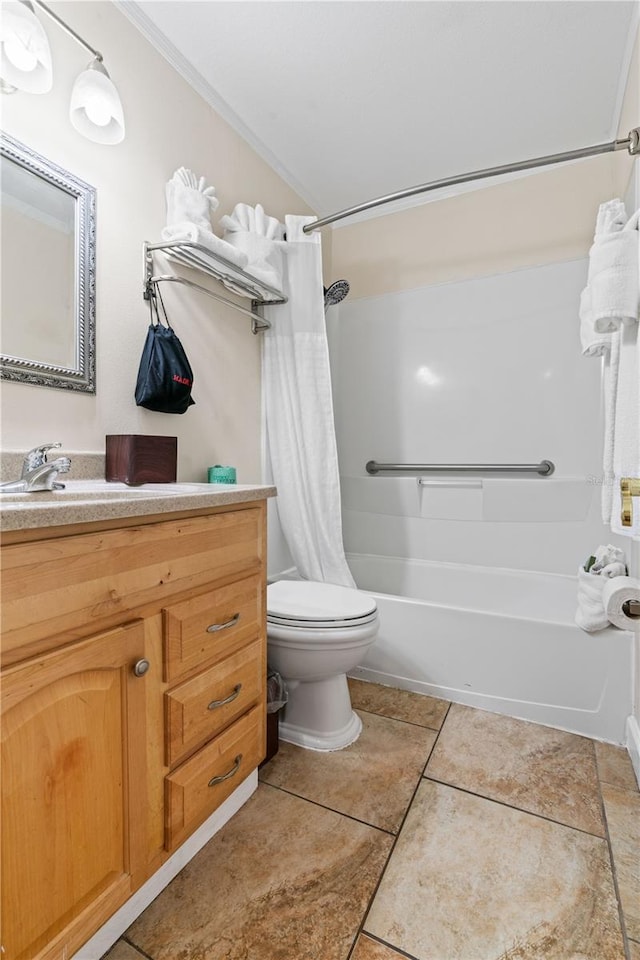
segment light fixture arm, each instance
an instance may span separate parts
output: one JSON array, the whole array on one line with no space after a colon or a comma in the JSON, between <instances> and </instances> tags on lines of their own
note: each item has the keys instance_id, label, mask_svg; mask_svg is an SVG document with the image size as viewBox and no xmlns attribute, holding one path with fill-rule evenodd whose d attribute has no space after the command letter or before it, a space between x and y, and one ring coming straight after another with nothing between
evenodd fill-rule
<instances>
[{"instance_id":1,"label":"light fixture arm","mask_svg":"<svg viewBox=\"0 0 640 960\"><path fill-rule=\"evenodd\" d=\"M34 4L52 19L68 34L89 52L92 54L95 59L102 63L103 59L103 55L89 44L76 32L69 26L41 0L20 0L25 6L33 8Z\"/></svg>"}]
</instances>

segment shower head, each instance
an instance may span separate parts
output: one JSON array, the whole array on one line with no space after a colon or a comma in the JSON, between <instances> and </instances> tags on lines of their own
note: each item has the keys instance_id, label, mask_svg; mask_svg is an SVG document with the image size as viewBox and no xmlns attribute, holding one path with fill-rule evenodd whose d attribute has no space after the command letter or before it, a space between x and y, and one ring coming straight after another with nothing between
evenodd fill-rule
<instances>
[{"instance_id":1,"label":"shower head","mask_svg":"<svg viewBox=\"0 0 640 960\"><path fill-rule=\"evenodd\" d=\"M348 295L350 286L347 280L338 280L331 284L328 288L324 288L324 305L325 309L340 302Z\"/></svg>"}]
</instances>

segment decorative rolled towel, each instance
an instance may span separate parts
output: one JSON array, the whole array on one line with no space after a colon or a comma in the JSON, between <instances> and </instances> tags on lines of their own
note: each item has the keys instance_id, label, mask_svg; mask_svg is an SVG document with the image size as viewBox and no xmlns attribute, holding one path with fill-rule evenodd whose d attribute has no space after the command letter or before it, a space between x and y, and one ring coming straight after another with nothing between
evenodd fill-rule
<instances>
[{"instance_id":1,"label":"decorative rolled towel","mask_svg":"<svg viewBox=\"0 0 640 960\"><path fill-rule=\"evenodd\" d=\"M174 174L172 178L166 185L167 216L166 223L167 227L188 222L203 230L212 231L211 214L217 209L219 202L215 195L215 187L206 187L206 182L204 177L197 178L191 170L181 167Z\"/></svg>"},{"instance_id":2,"label":"decorative rolled towel","mask_svg":"<svg viewBox=\"0 0 640 960\"><path fill-rule=\"evenodd\" d=\"M244 253L248 260L246 271L260 281L280 291L283 283L283 268L282 251L278 243L284 236L284 228L276 218L265 215L263 207L258 203L255 208L239 202L231 215L222 217L219 222L224 231L224 240Z\"/></svg>"},{"instance_id":3,"label":"decorative rolled towel","mask_svg":"<svg viewBox=\"0 0 640 960\"><path fill-rule=\"evenodd\" d=\"M580 566L578 570L577 607L575 622L582 629L588 632L595 632L609 626L610 622L606 612L603 597L604 585L616 576L624 576L626 572L624 552L610 544L599 546L585 566Z\"/></svg>"},{"instance_id":4,"label":"decorative rolled towel","mask_svg":"<svg viewBox=\"0 0 640 960\"><path fill-rule=\"evenodd\" d=\"M163 228L161 235L163 240L171 241L185 240L197 243L205 247L214 254L223 258L241 269L245 268L248 262L247 257L243 252L212 233L210 229L204 229L191 222L182 222ZM228 285L230 289L234 289L230 281Z\"/></svg>"},{"instance_id":5,"label":"decorative rolled towel","mask_svg":"<svg viewBox=\"0 0 640 960\"><path fill-rule=\"evenodd\" d=\"M619 561L607 564L599 573L600 576L606 579L610 579L622 576L626 576L627 569L624 563Z\"/></svg>"},{"instance_id":6,"label":"decorative rolled towel","mask_svg":"<svg viewBox=\"0 0 640 960\"><path fill-rule=\"evenodd\" d=\"M612 331L605 332L597 331L595 327L595 319L591 299L591 289L588 285L582 292L580 299L579 315L580 319L580 336L583 356L588 357L605 356L610 353L612 344Z\"/></svg>"},{"instance_id":7,"label":"decorative rolled towel","mask_svg":"<svg viewBox=\"0 0 640 960\"><path fill-rule=\"evenodd\" d=\"M594 241L589 254L588 286L595 329L599 334L618 330L623 323L631 323L638 320L639 300L638 231L632 221L628 222L624 203L617 198L599 206Z\"/></svg>"},{"instance_id":8,"label":"decorative rolled towel","mask_svg":"<svg viewBox=\"0 0 640 960\"><path fill-rule=\"evenodd\" d=\"M590 572L597 574L602 573L607 566L616 563L620 563L625 567L625 555L623 550L611 544L598 546L593 556L594 561L590 568Z\"/></svg>"},{"instance_id":9,"label":"decorative rolled towel","mask_svg":"<svg viewBox=\"0 0 640 960\"><path fill-rule=\"evenodd\" d=\"M587 573L581 565L578 570L577 610L575 616L575 622L582 629L588 632L595 632L605 628L610 624L603 605L602 593L607 579L596 574Z\"/></svg>"},{"instance_id":10,"label":"decorative rolled towel","mask_svg":"<svg viewBox=\"0 0 640 960\"><path fill-rule=\"evenodd\" d=\"M600 204L597 215L594 235L594 239L601 235L617 232L623 229L627 221L627 212L624 202L618 198L613 199L613 200Z\"/></svg>"}]
</instances>

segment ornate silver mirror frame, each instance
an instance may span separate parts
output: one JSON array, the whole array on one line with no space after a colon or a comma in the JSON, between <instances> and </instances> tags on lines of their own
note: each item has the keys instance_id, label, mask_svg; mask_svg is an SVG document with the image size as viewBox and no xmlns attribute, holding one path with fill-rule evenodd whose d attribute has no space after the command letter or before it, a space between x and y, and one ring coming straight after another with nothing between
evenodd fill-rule
<instances>
[{"instance_id":1,"label":"ornate silver mirror frame","mask_svg":"<svg viewBox=\"0 0 640 960\"><path fill-rule=\"evenodd\" d=\"M6 134L0 136L0 153L5 173L13 169L5 164L13 163L26 172L23 179L30 182L29 195L24 203L20 196L7 196L4 185L12 178L3 176L3 202L28 212L22 220L20 248L14 251L19 263L24 262L32 284L42 284L46 272L42 257L46 257L47 245L40 243L39 252L28 244L29 223L41 220L37 207L37 183L28 173L40 179L42 190L49 189L50 205L66 206L68 242L73 245L68 259L73 261L69 270L67 303L68 345L60 356L53 356L55 351L43 346L36 351L17 346L12 334L29 315L28 309L21 310L22 298L28 296L29 286L10 276L3 278L3 288L14 285L11 310L3 308L3 333L0 357L0 378L8 380L95 394L95 273L96 251L96 192L94 188ZM40 322L55 331L54 324L65 324L61 302L50 302L43 308L41 297L38 309ZM8 219L3 225L3 263L12 243L12 233ZM48 210L42 212L42 222L55 220ZM22 176L20 170L14 169L17 180ZM11 346L10 352L5 352L5 342ZM38 353L37 358L20 354Z\"/></svg>"}]
</instances>

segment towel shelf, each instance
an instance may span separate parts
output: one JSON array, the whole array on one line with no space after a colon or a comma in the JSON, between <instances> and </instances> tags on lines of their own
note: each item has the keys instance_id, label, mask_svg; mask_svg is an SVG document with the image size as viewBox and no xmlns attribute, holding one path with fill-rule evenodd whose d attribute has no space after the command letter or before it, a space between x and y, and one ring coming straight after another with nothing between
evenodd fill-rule
<instances>
[{"instance_id":1,"label":"towel shelf","mask_svg":"<svg viewBox=\"0 0 640 960\"><path fill-rule=\"evenodd\" d=\"M287 299L282 292L260 281L223 257L194 242L183 240L154 243L143 242L143 296L148 300L151 285L163 282L176 282L190 287L251 317L252 321L252 330L254 334L270 328L271 324L258 312L263 305L273 305L286 303ZM232 300L222 296L195 282L175 275L163 274L154 274L154 253L162 253L170 260L184 265L220 282L229 281L232 285L232 291L251 300L251 311Z\"/></svg>"}]
</instances>

